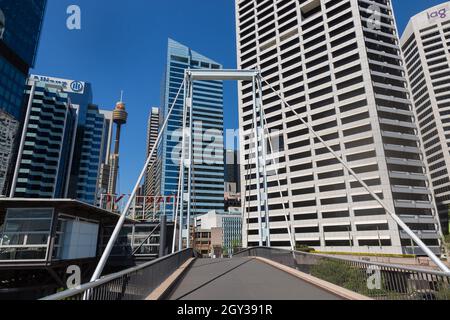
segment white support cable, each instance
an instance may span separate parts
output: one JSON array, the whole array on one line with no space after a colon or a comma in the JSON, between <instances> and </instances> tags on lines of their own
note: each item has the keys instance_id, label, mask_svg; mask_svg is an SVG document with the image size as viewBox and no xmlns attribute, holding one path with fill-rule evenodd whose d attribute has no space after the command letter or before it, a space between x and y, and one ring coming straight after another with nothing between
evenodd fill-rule
<instances>
[{"instance_id":1,"label":"white support cable","mask_svg":"<svg viewBox=\"0 0 450 320\"><path fill-rule=\"evenodd\" d=\"M243 215L245 220L245 211L247 214L247 220L245 224L247 228L246 231L246 236L247 240L246 247L248 247L248 237L250 213L251 203L250 199L251 197L251 187L253 179L252 178L251 166L252 166L250 157L250 153L247 160L247 169L246 176L249 177L249 184L247 184L247 179L245 179L246 182L243 202L243 206L242 206L244 210ZM252 133L254 128L254 123L252 123L251 130ZM251 146L251 135L249 135L250 144ZM248 193L249 200L248 202L247 200L247 195ZM246 207L247 201L248 203L248 208L246 208ZM241 135L244 135L243 131ZM245 156L244 158L244 163L245 161ZM242 244L243 246L243 242L242 240Z\"/></svg>"},{"instance_id":2,"label":"white support cable","mask_svg":"<svg viewBox=\"0 0 450 320\"><path fill-rule=\"evenodd\" d=\"M180 182L181 180L179 179L178 187L177 189L177 193L175 197L176 201L174 201L173 210L175 211L174 220L173 243L172 241L172 253L175 253L177 228L178 218L178 204L180 192L180 187L181 189ZM181 171L180 174L179 176L181 176Z\"/></svg>"},{"instance_id":3,"label":"white support cable","mask_svg":"<svg viewBox=\"0 0 450 320\"><path fill-rule=\"evenodd\" d=\"M291 249L293 252L296 248L296 243L294 237L292 233L292 224L290 221L290 210L287 210L285 201L282 189L281 184L279 173L279 169L277 168L275 169L277 181L281 199L282 201L285 220L291 245ZM270 149L273 155L274 150L270 135L270 134L268 126L267 119L266 120L264 109L262 109L262 118L267 127L267 132ZM289 214L289 218L288 220L288 216Z\"/></svg>"},{"instance_id":4,"label":"white support cable","mask_svg":"<svg viewBox=\"0 0 450 320\"><path fill-rule=\"evenodd\" d=\"M191 216L192 190L192 184L193 164L194 166L193 157L193 82L190 76L188 74L186 81L187 87L187 92L188 96L184 96L186 112L189 114L188 119L189 124L188 131L189 129L188 140L188 177L187 181L188 185L187 215L186 222L187 235L186 246L189 249L191 244L190 242L191 220L190 222Z\"/></svg>"},{"instance_id":5,"label":"white support cable","mask_svg":"<svg viewBox=\"0 0 450 320\"><path fill-rule=\"evenodd\" d=\"M262 85L260 77L256 77L257 85L258 88L257 103L256 107L259 112L260 121L259 122L258 130L263 131L258 133L261 137L261 147L263 166L263 177L264 199L265 220L266 232L266 246L271 248L270 223L269 207L268 203L269 199L268 193L267 174L267 159L266 161L267 153L267 149L265 136L264 132L264 128L263 109L264 109L262 95Z\"/></svg>"},{"instance_id":6,"label":"white support cable","mask_svg":"<svg viewBox=\"0 0 450 320\"><path fill-rule=\"evenodd\" d=\"M173 103L170 109L159 134L142 170L140 175L125 208L121 214L116 226L106 247L101 257L94 273L91 279L91 282L97 281L100 277L117 239L125 221L130 208L140 186L141 182L145 175L147 169L158 146L158 145L162 138L170 117L183 87L185 80L181 85Z\"/></svg>"},{"instance_id":7,"label":"white support cable","mask_svg":"<svg viewBox=\"0 0 450 320\"><path fill-rule=\"evenodd\" d=\"M178 250L182 251L183 245L183 230L184 224L183 226L184 219L183 221L184 215L183 213L184 209L184 196L185 188L184 184L185 180L185 170L186 146L186 142L185 129L187 118L187 112L186 108L185 99L187 91L187 75L185 70L185 74L183 83L184 87L183 104L183 113L182 136L182 151L180 165L180 177L179 177L181 185L179 201L179 209L180 207L179 216L179 239Z\"/></svg>"},{"instance_id":8,"label":"white support cable","mask_svg":"<svg viewBox=\"0 0 450 320\"><path fill-rule=\"evenodd\" d=\"M182 229L181 219L181 217L179 222L178 220L178 214L180 214L180 205L179 203L181 199L181 187L182 179L181 181L182 172L184 168L182 164L182 157L180 160L179 178L176 198L176 202L174 205L175 214L174 221L174 230L172 248L172 253L175 253L177 229L177 225L178 223L178 228ZM182 144L184 147L184 140L183 140ZM182 139L184 139L184 135L183 133L183 137ZM181 248L178 249L181 250Z\"/></svg>"},{"instance_id":9,"label":"white support cable","mask_svg":"<svg viewBox=\"0 0 450 320\"><path fill-rule=\"evenodd\" d=\"M261 75L261 78L279 98L296 116L323 145L345 168L369 193L386 211L399 226L406 232L427 255L440 269L450 275L450 269L437 257L415 233L406 225L396 213L391 211L388 207L381 199L377 194L373 192L370 188L354 171L320 136L313 128L310 124L303 119L295 110L281 95L278 91L274 89L272 85L265 79Z\"/></svg>"},{"instance_id":10,"label":"white support cable","mask_svg":"<svg viewBox=\"0 0 450 320\"><path fill-rule=\"evenodd\" d=\"M261 182L260 176L261 172L260 168L259 145L259 138L257 117L256 106L256 78L254 77L252 81L253 94L253 114L254 132L253 130L255 149L255 157L257 188L257 210L258 214L259 236L259 246L262 247L264 242L263 241L263 230L262 223L261 200Z\"/></svg>"}]
</instances>

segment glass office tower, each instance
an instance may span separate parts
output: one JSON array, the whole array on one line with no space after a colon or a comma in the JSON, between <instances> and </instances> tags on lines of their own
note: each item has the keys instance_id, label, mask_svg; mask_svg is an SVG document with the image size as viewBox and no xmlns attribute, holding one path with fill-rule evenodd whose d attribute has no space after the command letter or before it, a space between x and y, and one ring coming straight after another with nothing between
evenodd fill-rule
<instances>
[{"instance_id":1,"label":"glass office tower","mask_svg":"<svg viewBox=\"0 0 450 320\"><path fill-rule=\"evenodd\" d=\"M79 121L77 140L75 148L76 152L73 159L74 163L71 176L71 186L69 190L69 197L74 198L89 204L95 205L100 196L97 191L101 165L104 153L106 154L103 141L108 139L109 129L108 125L110 122L106 120L104 116L96 105L89 104L84 111L85 119L79 119Z\"/></svg>"},{"instance_id":2,"label":"glass office tower","mask_svg":"<svg viewBox=\"0 0 450 320\"><path fill-rule=\"evenodd\" d=\"M93 97L91 84L86 82L35 75L31 75L26 93L29 99L34 82L36 87L29 110L30 118L26 117L24 125L24 134L21 140L18 155L20 165L16 169L13 185L16 189L13 194L16 197L66 197L79 200L94 205L97 200L97 192L101 163L105 160L108 147L105 141L110 141L111 128L112 124L106 117L107 112L100 110L97 106L92 104ZM40 192L23 188L18 191L16 184L28 185L33 183L33 179L24 173L32 171L37 175L45 173L52 175L59 174L65 183L53 188L52 192ZM46 142L50 143L55 149L55 152L49 152L47 156L51 155L58 159L54 164L58 172L47 173L45 165L37 166L33 164L36 156L34 154L31 164L31 168L27 167L30 162L22 163L26 153L33 154L38 149L43 149ZM69 137L58 138L60 132L54 133L55 128L59 125L59 111L47 107L57 102L57 108L63 108L62 104L74 114L64 120L64 135L67 131L72 117L74 117L75 125L73 134ZM52 112L56 112L55 117L51 116ZM48 160L42 159L44 164ZM56 150L66 150L60 152Z\"/></svg>"},{"instance_id":3,"label":"glass office tower","mask_svg":"<svg viewBox=\"0 0 450 320\"><path fill-rule=\"evenodd\" d=\"M193 96L194 143L193 150L194 162L192 184L192 214L196 215L215 210L220 213L224 211L223 197L224 175L223 152L223 83L219 81L199 81L194 83ZM163 90L162 117L165 118L175 98L179 88L183 81L185 69L222 69L221 65L208 58L173 40L169 39L168 47L167 66ZM162 161L161 179L160 183L162 195L169 196L177 194L180 173L179 160L176 155L180 151L183 110L183 92L176 103L175 108L167 127L160 150ZM173 206L168 206L166 212L170 219L173 214Z\"/></svg>"},{"instance_id":4,"label":"glass office tower","mask_svg":"<svg viewBox=\"0 0 450 320\"><path fill-rule=\"evenodd\" d=\"M50 84L38 80L30 79L25 92L28 106L13 179L11 196L18 198L61 198L65 197L69 179L69 169L71 165L71 157L73 153L73 143L76 132L77 110L70 105L68 95L60 84Z\"/></svg>"},{"instance_id":5,"label":"glass office tower","mask_svg":"<svg viewBox=\"0 0 450 320\"><path fill-rule=\"evenodd\" d=\"M29 0L25 1L9 0L0 0L0 195L7 194L7 184L11 181L14 164L14 148L17 143L17 137L23 114L22 109L23 95L29 68L34 66L35 57L46 4L46 0Z\"/></svg>"}]
</instances>

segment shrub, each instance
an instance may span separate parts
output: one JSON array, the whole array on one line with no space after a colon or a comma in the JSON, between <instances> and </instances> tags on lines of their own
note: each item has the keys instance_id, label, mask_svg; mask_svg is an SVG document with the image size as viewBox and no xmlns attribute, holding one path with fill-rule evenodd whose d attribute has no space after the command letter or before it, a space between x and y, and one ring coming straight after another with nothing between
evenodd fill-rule
<instances>
[{"instance_id":1,"label":"shrub","mask_svg":"<svg viewBox=\"0 0 450 320\"><path fill-rule=\"evenodd\" d=\"M367 276L365 270L355 267L350 266L338 260L328 259L322 259L318 264L312 267L311 271L311 275L339 286L341 287L358 293L367 296L375 297L382 296L389 298L392 295L383 289L379 290L370 290L367 285Z\"/></svg>"},{"instance_id":2,"label":"shrub","mask_svg":"<svg viewBox=\"0 0 450 320\"><path fill-rule=\"evenodd\" d=\"M315 252L315 249L309 247L304 245L300 246L299 246L295 249L300 252L304 252L308 253Z\"/></svg>"}]
</instances>

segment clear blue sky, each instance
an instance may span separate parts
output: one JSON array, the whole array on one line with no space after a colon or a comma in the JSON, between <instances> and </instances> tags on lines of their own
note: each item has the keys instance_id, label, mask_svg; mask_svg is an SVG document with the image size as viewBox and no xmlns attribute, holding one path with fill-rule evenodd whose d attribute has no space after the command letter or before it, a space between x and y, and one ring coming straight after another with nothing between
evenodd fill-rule
<instances>
[{"instance_id":1,"label":"clear blue sky","mask_svg":"<svg viewBox=\"0 0 450 320\"><path fill-rule=\"evenodd\" d=\"M236 68L236 57L234 0L131 0L127 1L111 0L49 0L34 73L58 77L92 82L94 94L94 102L104 109L112 109L119 98L121 89L125 91L125 100L129 114L129 121L123 132L121 154L120 192L129 192L136 179L144 161L146 136L146 121L150 107L159 105L161 83L166 57L167 38L170 37L223 64L225 68ZM407 24L409 17L427 8L443 2L442 0L394 0L396 16L401 32ZM236 84L228 82L225 86L225 128L236 128L238 121ZM80 5L82 13L82 29L78 31L69 31L66 27L67 7L73 4Z\"/></svg>"}]
</instances>

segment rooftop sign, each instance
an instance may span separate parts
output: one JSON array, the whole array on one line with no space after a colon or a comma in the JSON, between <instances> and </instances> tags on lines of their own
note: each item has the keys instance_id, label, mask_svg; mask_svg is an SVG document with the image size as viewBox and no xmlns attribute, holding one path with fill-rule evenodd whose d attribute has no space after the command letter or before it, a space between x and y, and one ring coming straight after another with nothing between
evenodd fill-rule
<instances>
[{"instance_id":1,"label":"rooftop sign","mask_svg":"<svg viewBox=\"0 0 450 320\"><path fill-rule=\"evenodd\" d=\"M429 20L436 19L441 18L439 19L444 19L448 17L449 15L449 9L445 8L441 8L437 10L433 11L427 12L427 15Z\"/></svg>"},{"instance_id":2,"label":"rooftop sign","mask_svg":"<svg viewBox=\"0 0 450 320\"><path fill-rule=\"evenodd\" d=\"M70 93L80 94L84 94L85 84L85 82L80 81L63 79L44 76L36 75L31 75L30 78L31 80L44 82L45 83L58 85L62 86L65 92Z\"/></svg>"}]
</instances>

